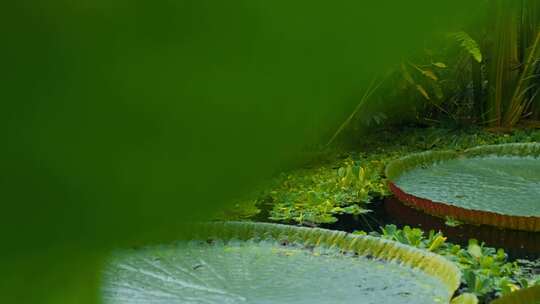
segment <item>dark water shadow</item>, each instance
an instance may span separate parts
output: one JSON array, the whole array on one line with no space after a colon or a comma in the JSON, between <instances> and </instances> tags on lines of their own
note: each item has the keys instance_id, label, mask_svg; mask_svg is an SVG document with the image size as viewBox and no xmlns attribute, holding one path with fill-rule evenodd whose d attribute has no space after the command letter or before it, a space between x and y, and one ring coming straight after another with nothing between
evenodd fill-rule
<instances>
[{"instance_id":1,"label":"dark water shadow","mask_svg":"<svg viewBox=\"0 0 540 304\"><path fill-rule=\"evenodd\" d=\"M502 248L506 251L511 259L536 259L540 258L540 233L510 230L503 230L489 226L479 225L470 225L464 224L457 227L451 227L446 225L444 220L427 214L404 205L395 198L391 197L374 203L369 206L373 211L367 215L357 216L345 215L339 216L338 221L333 224L323 225L323 228L341 230L351 232L357 230L363 230L367 232L374 231L380 231L379 227L389 224L393 224L401 228L406 225L421 228L426 231L432 230L441 231L448 237L448 241L462 245L467 245L469 239L473 238L483 242L489 247Z\"/></svg>"}]
</instances>

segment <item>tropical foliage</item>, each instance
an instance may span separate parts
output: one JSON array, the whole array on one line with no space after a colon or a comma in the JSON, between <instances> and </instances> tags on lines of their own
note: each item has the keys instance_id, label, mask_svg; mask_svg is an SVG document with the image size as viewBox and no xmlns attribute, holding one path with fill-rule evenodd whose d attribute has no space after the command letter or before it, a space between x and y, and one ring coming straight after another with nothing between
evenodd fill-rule
<instances>
[{"instance_id":1,"label":"tropical foliage","mask_svg":"<svg viewBox=\"0 0 540 304\"><path fill-rule=\"evenodd\" d=\"M379 94L384 96L380 99L374 98L373 102L381 102L385 100L399 100L392 106L400 108L399 104L409 104L409 108L415 113L417 121L427 124L455 123L460 124L479 124L493 128L507 130L519 124L539 125L540 113L540 24L540 4L534 0L513 1L509 0L490 0L483 22L476 23L463 30L441 34L443 38L426 43L422 52L408 58L399 65Z\"/></svg>"}]
</instances>

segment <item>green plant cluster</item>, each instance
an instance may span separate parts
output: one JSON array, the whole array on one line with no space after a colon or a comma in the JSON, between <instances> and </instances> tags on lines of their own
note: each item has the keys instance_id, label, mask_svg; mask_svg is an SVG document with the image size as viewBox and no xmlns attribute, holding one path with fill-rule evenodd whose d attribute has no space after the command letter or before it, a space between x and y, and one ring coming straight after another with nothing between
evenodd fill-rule
<instances>
[{"instance_id":1,"label":"green plant cluster","mask_svg":"<svg viewBox=\"0 0 540 304\"><path fill-rule=\"evenodd\" d=\"M517 290L540 284L540 277L531 270L538 265L528 261L522 261L523 266L517 262L508 262L507 256L503 249L497 249L485 246L474 239L469 240L468 246L464 248L459 245L446 242L446 237L440 232L431 231L427 234L420 229L407 226L400 230L394 225L387 225L381 228L381 233L371 231L371 235L395 241L418 248L430 251L443 256L457 264L463 273L461 292L473 293L486 303L492 298L511 293ZM367 232L359 231L355 234L365 235Z\"/></svg>"},{"instance_id":2,"label":"green plant cluster","mask_svg":"<svg viewBox=\"0 0 540 304\"><path fill-rule=\"evenodd\" d=\"M263 215L260 219L280 222L293 223L310 226L337 222L337 215L344 214L359 215L371 211L365 206L375 199L381 198L389 194L388 189L382 176L386 164L375 158L363 157L354 157L348 154L343 158L339 158L311 168L303 168L288 172L283 172L268 185L248 199L240 200L218 217L227 220L243 220ZM261 209L268 209L267 213L261 213ZM263 214L267 214L266 219Z\"/></svg>"},{"instance_id":3,"label":"green plant cluster","mask_svg":"<svg viewBox=\"0 0 540 304\"><path fill-rule=\"evenodd\" d=\"M337 221L336 215L343 214L357 215L369 212L366 206L375 196L386 194L386 187L379 175L383 165L364 160L355 160L348 158L334 165L320 167L312 169L304 169L282 175L277 182L277 186L266 193L267 198L272 204L270 215L271 220L283 222L295 222L301 224L309 224L332 223Z\"/></svg>"},{"instance_id":4,"label":"green plant cluster","mask_svg":"<svg viewBox=\"0 0 540 304\"><path fill-rule=\"evenodd\" d=\"M337 220L336 215L343 214L359 215L369 211L367 205L374 199L382 198L390 194L386 184L384 169L389 161L411 153L428 150L443 150L447 149L462 150L476 146L517 142L529 142L540 141L540 130L516 130L510 133L491 133L481 129L409 128L398 130L389 129L376 132L362 140L362 145L356 146L360 152L323 151L317 154L316 161L311 163L309 168L303 168L283 173L266 187L249 198L241 201L227 211L223 219L245 219L258 215L261 220L268 220L314 226L326 223L332 223ZM262 213L260 209L268 209L268 213Z\"/></svg>"}]
</instances>

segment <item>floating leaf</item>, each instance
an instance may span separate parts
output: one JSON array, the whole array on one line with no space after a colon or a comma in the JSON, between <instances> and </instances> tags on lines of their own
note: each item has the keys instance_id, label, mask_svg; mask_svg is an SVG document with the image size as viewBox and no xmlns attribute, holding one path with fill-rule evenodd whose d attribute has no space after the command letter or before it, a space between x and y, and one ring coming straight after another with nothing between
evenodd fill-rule
<instances>
[{"instance_id":1,"label":"floating leaf","mask_svg":"<svg viewBox=\"0 0 540 304\"><path fill-rule=\"evenodd\" d=\"M452 300L451 304L478 304L478 299L475 295L468 293L467 293L459 296Z\"/></svg>"},{"instance_id":2,"label":"floating leaf","mask_svg":"<svg viewBox=\"0 0 540 304\"><path fill-rule=\"evenodd\" d=\"M540 195L540 143L510 144L473 148L463 152L449 151L426 152L411 155L392 162L387 168L387 175L391 181L389 185L393 192L404 202L436 216L445 217L449 216L458 220L472 223L492 225L505 228L534 231L540 231L540 205L537 200ZM508 204L513 201L519 201L519 204Z\"/></svg>"},{"instance_id":3,"label":"floating leaf","mask_svg":"<svg viewBox=\"0 0 540 304\"><path fill-rule=\"evenodd\" d=\"M390 241L372 237L349 234L344 232L270 224L244 223L215 223L196 227L197 235L172 245L120 252L111 260L105 272L103 294L104 304L157 303L257 303L357 303L359 299L395 304L420 304L447 303L459 284L459 271L452 263L439 256Z\"/></svg>"}]
</instances>

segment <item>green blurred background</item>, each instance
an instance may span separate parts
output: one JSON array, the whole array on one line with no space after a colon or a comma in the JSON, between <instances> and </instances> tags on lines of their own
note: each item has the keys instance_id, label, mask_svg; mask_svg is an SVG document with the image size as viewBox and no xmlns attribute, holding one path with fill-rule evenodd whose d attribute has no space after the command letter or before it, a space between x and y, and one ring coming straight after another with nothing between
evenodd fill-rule
<instances>
[{"instance_id":1,"label":"green blurred background","mask_svg":"<svg viewBox=\"0 0 540 304\"><path fill-rule=\"evenodd\" d=\"M321 1L249 0L213 1L207 0L145 1L21 1L4 4L1 21L3 78L0 84L3 98L0 120L3 144L0 154L2 206L0 214L0 270L0 303L94 303L98 301L99 268L102 260L114 248L172 240L179 234L183 223L207 218L237 196L278 171L293 165L303 147L326 141L356 105L374 77L384 75L389 68L421 47L425 40L474 22L474 16L483 10L484 1L456 0L434 1ZM383 106L388 111L395 101L387 100Z\"/></svg>"}]
</instances>

